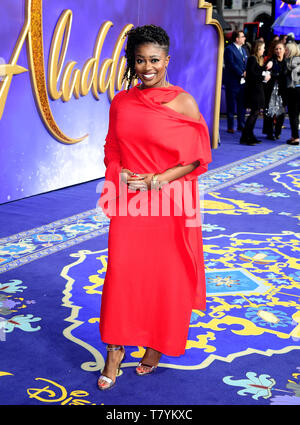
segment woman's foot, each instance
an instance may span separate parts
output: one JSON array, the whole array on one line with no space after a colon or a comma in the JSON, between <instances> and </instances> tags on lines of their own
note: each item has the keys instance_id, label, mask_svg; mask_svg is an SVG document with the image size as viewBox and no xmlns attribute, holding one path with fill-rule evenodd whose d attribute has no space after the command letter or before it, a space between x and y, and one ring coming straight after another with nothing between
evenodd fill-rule
<instances>
[{"instance_id":1,"label":"woman's foot","mask_svg":"<svg viewBox=\"0 0 300 425\"><path fill-rule=\"evenodd\" d=\"M252 139L253 141L253 142L257 144L262 143L262 141L258 139L257 139L254 135Z\"/></svg>"},{"instance_id":2,"label":"woman's foot","mask_svg":"<svg viewBox=\"0 0 300 425\"><path fill-rule=\"evenodd\" d=\"M292 145L299 145L299 138L295 139L293 138L289 138L291 139L288 139L286 143Z\"/></svg>"},{"instance_id":3,"label":"woman's foot","mask_svg":"<svg viewBox=\"0 0 300 425\"><path fill-rule=\"evenodd\" d=\"M98 385L99 389L104 390L111 388L116 382L116 377L120 371L120 367L121 363L124 358L125 354L125 350L123 346L111 345L107 345L107 356L104 368L98 380Z\"/></svg>"},{"instance_id":4,"label":"woman's foot","mask_svg":"<svg viewBox=\"0 0 300 425\"><path fill-rule=\"evenodd\" d=\"M136 373L141 376L143 375L147 375L153 372L157 367L159 363L161 357L161 353L151 348L147 348L142 360L141 361L138 365L136 369Z\"/></svg>"},{"instance_id":5,"label":"woman's foot","mask_svg":"<svg viewBox=\"0 0 300 425\"><path fill-rule=\"evenodd\" d=\"M252 146L256 145L256 141L255 143L254 141L249 139L247 140L248 139L243 139L241 138L239 143L244 145L248 145Z\"/></svg>"},{"instance_id":6,"label":"woman's foot","mask_svg":"<svg viewBox=\"0 0 300 425\"><path fill-rule=\"evenodd\" d=\"M273 135L271 134L269 134L265 137L269 140L275 141L276 139L277 138Z\"/></svg>"}]
</instances>

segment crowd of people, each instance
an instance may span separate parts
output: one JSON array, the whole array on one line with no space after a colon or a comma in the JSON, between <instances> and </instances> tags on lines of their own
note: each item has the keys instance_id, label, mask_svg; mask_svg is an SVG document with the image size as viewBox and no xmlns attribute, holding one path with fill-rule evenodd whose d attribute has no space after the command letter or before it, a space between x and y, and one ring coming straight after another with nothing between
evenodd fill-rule
<instances>
[{"instance_id":1,"label":"crowd of people","mask_svg":"<svg viewBox=\"0 0 300 425\"><path fill-rule=\"evenodd\" d=\"M276 36L268 43L267 50L265 42L261 37L251 45L247 42L243 30L232 33L232 42L224 50L224 66L223 83L225 87L227 120L227 133L234 133L234 116L237 115L237 130L241 131L240 144L255 145L262 142L253 134L258 115L263 114L263 132L267 139L274 140L280 139L286 113L288 114L291 132L291 137L285 142L291 145L299 145L300 83L300 49L292 34ZM246 115L247 109L249 113Z\"/></svg>"}]
</instances>

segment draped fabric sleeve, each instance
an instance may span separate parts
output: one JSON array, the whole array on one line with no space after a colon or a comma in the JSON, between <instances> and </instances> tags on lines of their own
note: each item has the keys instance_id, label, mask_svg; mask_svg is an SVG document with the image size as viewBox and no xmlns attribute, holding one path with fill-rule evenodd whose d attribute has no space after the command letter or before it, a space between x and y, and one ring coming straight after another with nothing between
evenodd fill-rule
<instances>
[{"instance_id":1,"label":"draped fabric sleeve","mask_svg":"<svg viewBox=\"0 0 300 425\"><path fill-rule=\"evenodd\" d=\"M198 176L204 173L208 170L208 164L212 161L209 130L201 113L199 120L181 116L177 123L173 121L170 125L169 132L169 138L173 137L169 142L169 153L173 159L166 169L180 165L185 166L197 161L199 161L199 165L191 172L184 176L184 180L190 180L197 179ZM163 172L167 170L162 170L159 172Z\"/></svg>"},{"instance_id":2,"label":"draped fabric sleeve","mask_svg":"<svg viewBox=\"0 0 300 425\"><path fill-rule=\"evenodd\" d=\"M183 141L183 145L178 152L178 157L180 165L187 165L199 160L199 165L191 172L185 175L185 180L189 180L196 179L200 175L204 173L208 170L208 165L212 160L211 155L210 138L208 129L205 121L202 115L201 115L198 123L192 126L193 131L192 131L189 139Z\"/></svg>"},{"instance_id":3,"label":"draped fabric sleeve","mask_svg":"<svg viewBox=\"0 0 300 425\"><path fill-rule=\"evenodd\" d=\"M210 139L208 127L201 113L198 120L177 112L164 104L169 102L179 94L185 91L176 85L166 89L140 90L136 87L135 92L136 97L143 103L153 112L152 121L159 129L159 143L156 139L155 145L160 151L161 163L158 172L162 173L168 169L180 165L188 165L199 160L199 166L189 173L184 176L184 180L191 180L195 179L200 175L206 172L208 168L208 164L212 161Z\"/></svg>"},{"instance_id":4,"label":"draped fabric sleeve","mask_svg":"<svg viewBox=\"0 0 300 425\"><path fill-rule=\"evenodd\" d=\"M120 181L120 174L123 167L122 166L121 155L118 141L116 135L115 129L117 117L116 116L116 96L112 102L110 107L109 116L109 125L108 132L105 139L106 142L104 146L104 163L106 167L105 175L105 179L103 187L98 203L100 207L104 209L108 212L109 208L105 203L116 199L119 195Z\"/></svg>"}]
</instances>

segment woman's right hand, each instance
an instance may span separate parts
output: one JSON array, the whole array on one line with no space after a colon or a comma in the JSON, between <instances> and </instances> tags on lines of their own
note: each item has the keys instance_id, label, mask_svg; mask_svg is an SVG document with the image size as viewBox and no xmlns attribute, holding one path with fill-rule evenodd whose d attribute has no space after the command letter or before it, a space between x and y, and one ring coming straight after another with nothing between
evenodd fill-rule
<instances>
[{"instance_id":1,"label":"woman's right hand","mask_svg":"<svg viewBox=\"0 0 300 425\"><path fill-rule=\"evenodd\" d=\"M125 168L122 168L121 173L121 180L125 183L127 183L128 178L134 173L130 170Z\"/></svg>"},{"instance_id":2,"label":"woman's right hand","mask_svg":"<svg viewBox=\"0 0 300 425\"><path fill-rule=\"evenodd\" d=\"M273 64L273 62L271 61L269 61L266 66L266 70L270 70L272 68Z\"/></svg>"},{"instance_id":3,"label":"woman's right hand","mask_svg":"<svg viewBox=\"0 0 300 425\"><path fill-rule=\"evenodd\" d=\"M127 184L129 188L134 190L139 189L145 189L145 184L144 182L145 176L136 175L135 173L128 169L122 168L121 173L121 180Z\"/></svg>"}]
</instances>

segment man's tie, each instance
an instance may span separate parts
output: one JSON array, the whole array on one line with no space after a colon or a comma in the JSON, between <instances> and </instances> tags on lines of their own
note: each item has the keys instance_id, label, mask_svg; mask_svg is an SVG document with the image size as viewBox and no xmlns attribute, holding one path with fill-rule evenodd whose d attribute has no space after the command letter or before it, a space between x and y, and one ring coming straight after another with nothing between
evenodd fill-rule
<instances>
[{"instance_id":1,"label":"man's tie","mask_svg":"<svg viewBox=\"0 0 300 425\"><path fill-rule=\"evenodd\" d=\"M242 57L244 63L246 63L246 55L244 50L241 46L239 49L239 50Z\"/></svg>"}]
</instances>

